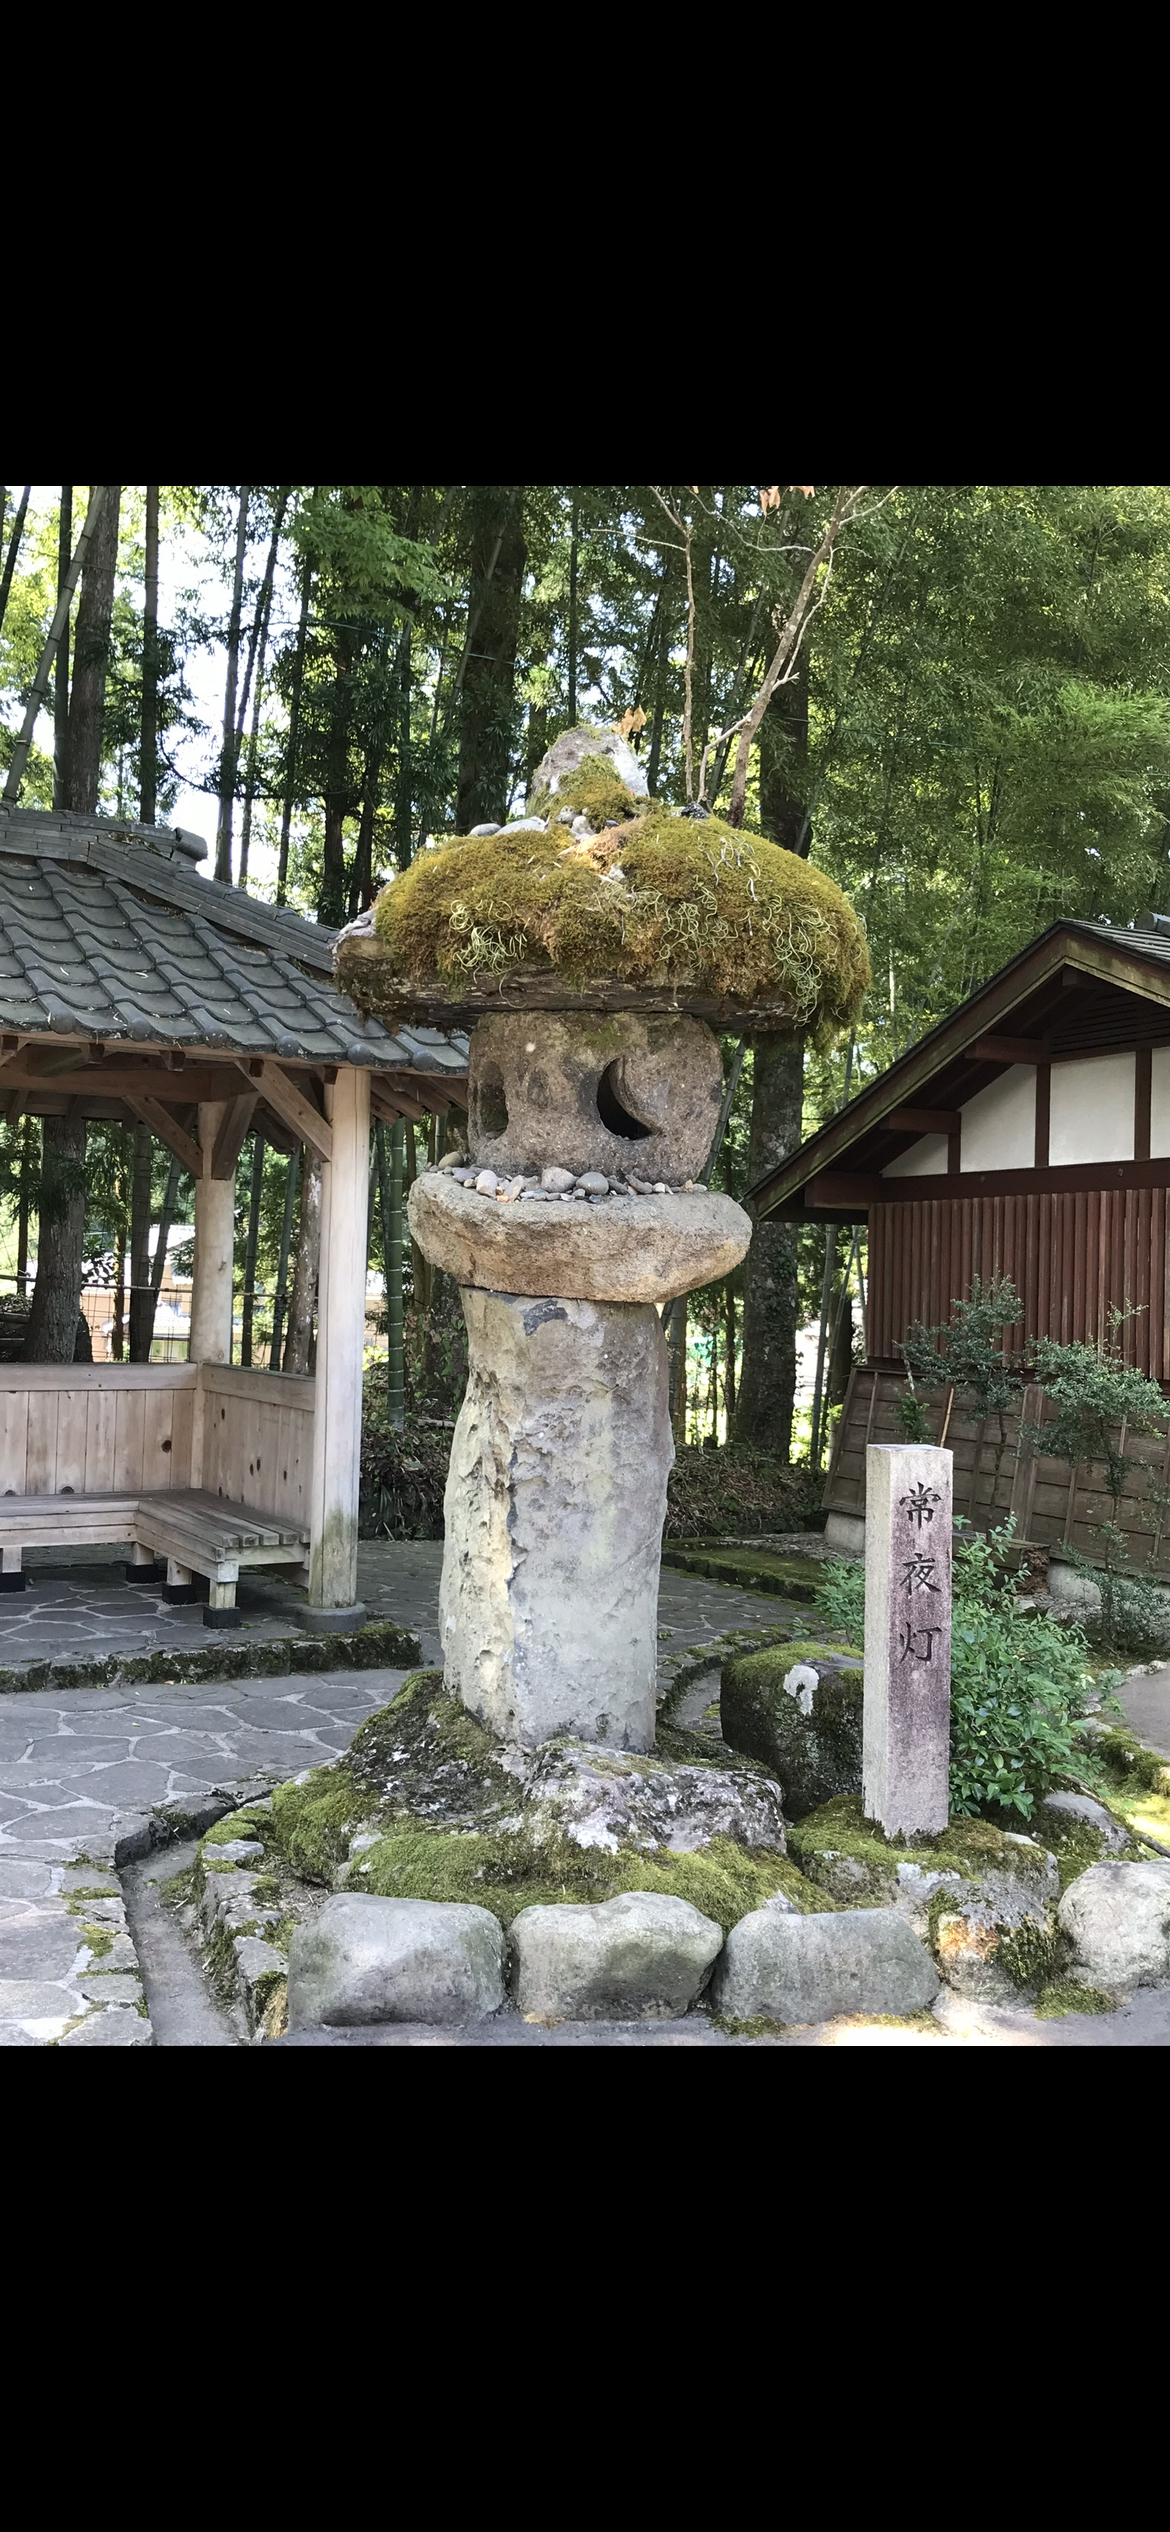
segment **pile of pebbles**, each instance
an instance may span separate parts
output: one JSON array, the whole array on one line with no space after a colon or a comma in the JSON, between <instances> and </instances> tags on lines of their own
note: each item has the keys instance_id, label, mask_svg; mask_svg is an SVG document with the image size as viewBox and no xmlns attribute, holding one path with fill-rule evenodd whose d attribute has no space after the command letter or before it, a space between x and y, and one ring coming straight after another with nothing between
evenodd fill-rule
<instances>
[{"instance_id":1,"label":"pile of pebbles","mask_svg":"<svg viewBox=\"0 0 1170 2532\"><path fill-rule=\"evenodd\" d=\"M603 1204L613 1196L661 1196L693 1191L694 1182L689 1179L676 1187L631 1176L609 1176L599 1171L587 1171L578 1175L566 1168L548 1166L539 1173L523 1173L504 1179L490 1169L461 1164L443 1173L488 1201L503 1202L567 1203L582 1202Z\"/></svg>"}]
</instances>

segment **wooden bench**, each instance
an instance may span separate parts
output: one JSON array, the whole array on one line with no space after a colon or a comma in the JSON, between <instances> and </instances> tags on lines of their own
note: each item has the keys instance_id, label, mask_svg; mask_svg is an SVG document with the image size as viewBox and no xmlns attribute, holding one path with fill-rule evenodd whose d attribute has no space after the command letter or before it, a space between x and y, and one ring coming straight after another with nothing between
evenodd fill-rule
<instances>
[{"instance_id":1,"label":"wooden bench","mask_svg":"<svg viewBox=\"0 0 1170 2532\"><path fill-rule=\"evenodd\" d=\"M0 1497L0 1588L8 1592L24 1589L23 1552L26 1547L89 1544L130 1546L127 1579L154 1578L159 1560L166 1562L165 1597L177 1603L196 1599L195 1574L209 1581L209 1600L203 1611L203 1624L226 1629L241 1623L235 1600L240 1571L272 1565L306 1566L309 1534L307 1526L258 1512L204 1491L177 1489L143 1494L13 1496Z\"/></svg>"}]
</instances>

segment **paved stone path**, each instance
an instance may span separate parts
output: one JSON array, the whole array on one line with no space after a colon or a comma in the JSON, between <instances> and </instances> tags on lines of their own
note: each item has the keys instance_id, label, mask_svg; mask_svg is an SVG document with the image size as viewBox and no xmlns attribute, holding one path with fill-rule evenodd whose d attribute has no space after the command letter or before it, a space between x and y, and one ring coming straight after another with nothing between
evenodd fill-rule
<instances>
[{"instance_id":1,"label":"paved stone path","mask_svg":"<svg viewBox=\"0 0 1170 2532\"><path fill-rule=\"evenodd\" d=\"M92 1688L0 1694L0 2045L143 2045L152 2035L116 1867L149 1851L153 1815L170 1804L181 1815L340 1756L364 1716L387 1702L406 1675L400 1670L344 1671L255 1681ZM937 2035L838 2025L784 2038L783 2045L990 2045L1170 2045L1170 1990L1143 1992L1117 2016L1040 2024L1030 2016L948 2005ZM811 1627L811 1613L770 1597L664 1570L658 1614L662 1680L734 1628L773 1627L787 1616ZM392 1617L420 1634L424 1661L438 1658L436 1624L440 1542L378 1542L360 1550L360 1589L373 1615ZM63 1587L40 1622L31 1616L48 1580L0 1606L0 1623L16 1608L19 1623L80 1628L59 1650L108 1652L120 1626L141 1622L133 1589L110 1576L114 1607L91 1570L56 1576ZM1170 1755L1170 1665L1128 1682L1122 1698L1134 1727ZM552 2045L721 2045L721 2034L690 2027L677 2033L550 2037ZM199 1609L171 1611L164 1602L154 1613L163 1672L168 1644L191 1641ZM352 2039L354 2045L462 2044L423 2035ZM288 1622L284 1606L262 1611L260 1621L283 1633ZM488 2045L535 2045L501 2029ZM277 1584L273 1598L296 1607L295 1594ZM125 1639L125 1650L143 1650L141 1634Z\"/></svg>"},{"instance_id":2,"label":"paved stone path","mask_svg":"<svg viewBox=\"0 0 1170 2532\"><path fill-rule=\"evenodd\" d=\"M97 1550L76 1550L67 1565L58 1550L28 1552L29 1587L21 1594L0 1595L0 1670L52 1659L70 1660L215 1647L216 1637L203 1626L201 1605L170 1606L156 1585L127 1584L121 1559ZM373 1541L358 1546L358 1590L371 1618L388 1618L420 1634L424 1663L438 1661L437 1603L443 1549L440 1541ZM774 1626L796 1612L795 1604L664 1570L659 1615L661 1649L665 1658L711 1640L730 1627ZM299 1628L306 1595L278 1575L242 1577L238 1597L246 1634L269 1640Z\"/></svg>"}]
</instances>

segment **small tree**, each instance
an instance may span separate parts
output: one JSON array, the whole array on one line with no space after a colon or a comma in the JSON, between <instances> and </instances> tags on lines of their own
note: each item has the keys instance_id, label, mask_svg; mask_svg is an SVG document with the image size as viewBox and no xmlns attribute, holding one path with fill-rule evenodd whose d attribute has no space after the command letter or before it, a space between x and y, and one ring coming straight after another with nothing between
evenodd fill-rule
<instances>
[{"instance_id":1,"label":"small tree","mask_svg":"<svg viewBox=\"0 0 1170 2532\"><path fill-rule=\"evenodd\" d=\"M928 1328L918 1321L910 1325L901 1346L910 1384L908 1395L899 1402L899 1418L908 1440L930 1441L926 1412L914 1385L944 1385L965 1398L982 1424L994 1414L999 1422L992 1492L993 1501L1008 1440L1006 1417L1020 1402L1026 1373L1021 1358L1008 1354L1001 1343L1005 1328L1021 1324L1024 1308L1012 1281L1004 1277L993 1277L986 1283L974 1276L967 1299L953 1301L951 1320ZM982 1453L975 1450L968 1507L974 1516Z\"/></svg>"},{"instance_id":2,"label":"small tree","mask_svg":"<svg viewBox=\"0 0 1170 2532\"><path fill-rule=\"evenodd\" d=\"M1109 1520L1091 1526L1103 1560L1093 1576L1101 1592L1103 1632L1109 1643L1124 1651L1150 1649L1165 1634L1165 1614L1149 1583L1130 1570L1128 1543L1119 1521L1120 1501L1129 1477L1143 1464L1123 1453L1126 1433L1164 1433L1170 1407L1158 1383L1125 1362L1115 1340L1130 1312L1111 1312L1112 1343L1058 1343L1050 1339L1033 1340L1029 1351L1034 1372L1057 1410L1051 1422L1023 1426L1021 1444L1032 1456L1041 1451L1065 1461L1071 1472L1093 1461L1103 1465L1111 1509ZM1166 1501L1162 1488L1147 1474L1147 1498L1160 1505ZM1073 1562L1090 1569L1070 1550Z\"/></svg>"}]
</instances>

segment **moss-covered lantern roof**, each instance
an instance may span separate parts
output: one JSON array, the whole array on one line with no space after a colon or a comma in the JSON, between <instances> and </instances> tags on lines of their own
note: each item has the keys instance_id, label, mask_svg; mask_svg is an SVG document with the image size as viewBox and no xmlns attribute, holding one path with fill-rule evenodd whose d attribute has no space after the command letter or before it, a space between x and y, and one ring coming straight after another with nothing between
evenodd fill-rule
<instances>
[{"instance_id":1,"label":"moss-covered lantern roof","mask_svg":"<svg viewBox=\"0 0 1170 2532\"><path fill-rule=\"evenodd\" d=\"M337 979L362 1009L390 1021L465 1022L499 1009L648 1009L688 1011L718 1026L795 1027L826 1038L856 1017L871 973L863 928L839 888L805 861L715 815L680 812L633 793L608 755L590 754L550 792L534 794L531 815L513 825L430 846L384 887L372 910L339 936Z\"/></svg>"}]
</instances>

